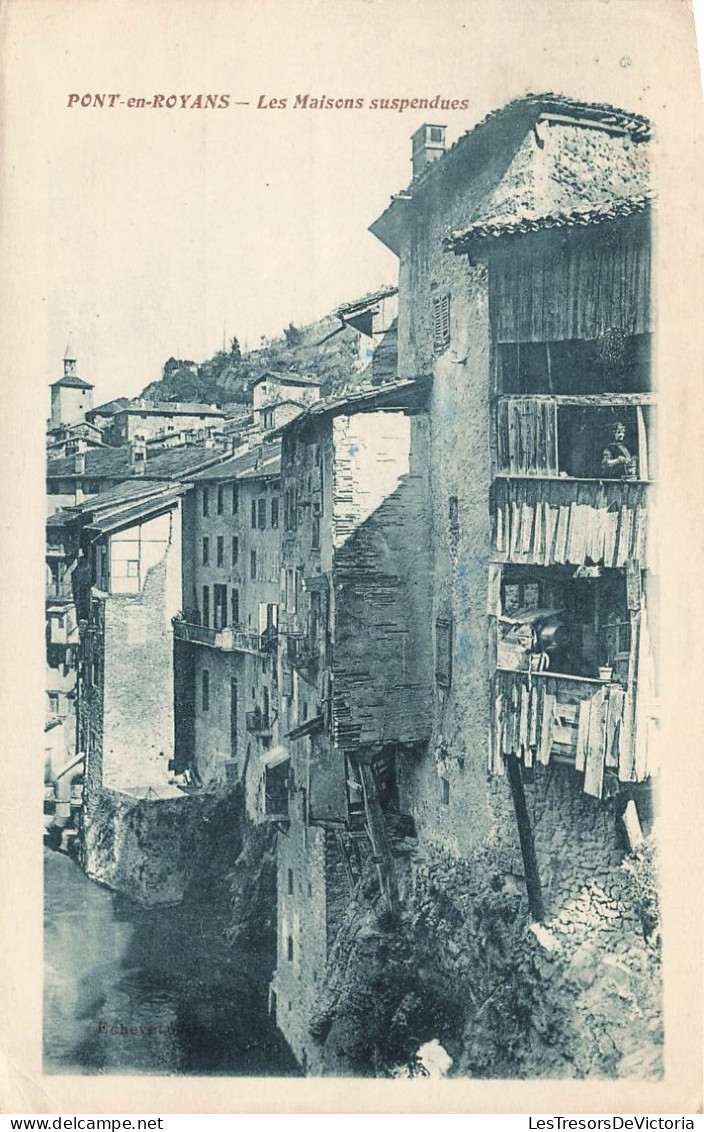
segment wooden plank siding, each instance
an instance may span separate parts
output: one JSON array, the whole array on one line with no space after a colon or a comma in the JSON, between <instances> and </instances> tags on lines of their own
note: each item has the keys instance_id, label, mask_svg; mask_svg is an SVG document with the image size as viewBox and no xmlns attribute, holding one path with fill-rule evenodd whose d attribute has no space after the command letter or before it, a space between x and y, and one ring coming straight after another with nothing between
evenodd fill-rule
<instances>
[{"instance_id":1,"label":"wooden plank siding","mask_svg":"<svg viewBox=\"0 0 704 1132\"><path fill-rule=\"evenodd\" d=\"M633 719L629 709L631 697L620 685L555 674L518 672L499 669L495 672L493 694L493 719L490 769L495 773L500 772L505 758L517 758L529 769L536 761L547 766L552 759L572 765L583 778L584 792L598 798L603 797L604 777L607 770L623 781L639 781L648 776L645 764L636 767L630 754L633 748Z\"/></svg>"},{"instance_id":2,"label":"wooden plank siding","mask_svg":"<svg viewBox=\"0 0 704 1132\"><path fill-rule=\"evenodd\" d=\"M624 568L630 559L646 566L648 484L638 481L614 480L579 481L562 478L530 478L514 479L498 477L493 486L493 550L505 561L519 564L548 566L569 564L580 565L587 561L613 568Z\"/></svg>"}]
</instances>

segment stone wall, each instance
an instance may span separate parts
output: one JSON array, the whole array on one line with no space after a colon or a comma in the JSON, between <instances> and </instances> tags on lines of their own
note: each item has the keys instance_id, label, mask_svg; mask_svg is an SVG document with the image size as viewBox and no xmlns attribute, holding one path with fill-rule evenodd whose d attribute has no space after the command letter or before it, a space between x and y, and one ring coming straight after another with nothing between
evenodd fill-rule
<instances>
[{"instance_id":1,"label":"stone wall","mask_svg":"<svg viewBox=\"0 0 704 1132\"><path fill-rule=\"evenodd\" d=\"M84 867L91 878L146 906L179 903L199 868L216 854L223 853L225 840L236 841L240 833L235 822L213 820L224 800L212 794L198 794L160 800L137 799L113 790L103 790L95 801L85 827L83 847Z\"/></svg>"}]
</instances>

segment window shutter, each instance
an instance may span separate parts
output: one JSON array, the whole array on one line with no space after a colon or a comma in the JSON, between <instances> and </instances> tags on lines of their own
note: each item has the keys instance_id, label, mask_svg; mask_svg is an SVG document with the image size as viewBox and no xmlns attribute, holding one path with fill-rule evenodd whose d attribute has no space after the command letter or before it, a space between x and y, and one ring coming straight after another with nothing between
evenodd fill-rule
<instances>
[{"instance_id":1,"label":"window shutter","mask_svg":"<svg viewBox=\"0 0 704 1132\"><path fill-rule=\"evenodd\" d=\"M437 619L436 624L436 679L438 684L444 687L449 687L451 683L452 671L452 619Z\"/></svg>"},{"instance_id":2,"label":"window shutter","mask_svg":"<svg viewBox=\"0 0 704 1132\"><path fill-rule=\"evenodd\" d=\"M435 353L441 353L447 348L450 342L450 293L433 296L433 347Z\"/></svg>"}]
</instances>

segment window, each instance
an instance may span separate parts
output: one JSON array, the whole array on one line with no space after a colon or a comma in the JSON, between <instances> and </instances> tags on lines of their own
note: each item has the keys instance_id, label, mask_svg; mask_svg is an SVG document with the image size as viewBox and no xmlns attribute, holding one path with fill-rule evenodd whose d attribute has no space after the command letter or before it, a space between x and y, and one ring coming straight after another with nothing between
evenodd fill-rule
<instances>
[{"instance_id":1,"label":"window","mask_svg":"<svg viewBox=\"0 0 704 1132\"><path fill-rule=\"evenodd\" d=\"M251 528L256 530L257 522L257 502L253 499L251 502Z\"/></svg>"},{"instance_id":2,"label":"window","mask_svg":"<svg viewBox=\"0 0 704 1132\"><path fill-rule=\"evenodd\" d=\"M436 681L440 686L449 687L451 683L452 669L452 619L438 619L436 623Z\"/></svg>"},{"instance_id":3,"label":"window","mask_svg":"<svg viewBox=\"0 0 704 1132\"><path fill-rule=\"evenodd\" d=\"M224 486L218 486L217 491L217 514L219 515L223 514L224 508Z\"/></svg>"},{"instance_id":4,"label":"window","mask_svg":"<svg viewBox=\"0 0 704 1132\"><path fill-rule=\"evenodd\" d=\"M250 576L251 580L256 581L257 577L257 557L256 550L252 550L250 554Z\"/></svg>"},{"instance_id":5,"label":"window","mask_svg":"<svg viewBox=\"0 0 704 1132\"><path fill-rule=\"evenodd\" d=\"M258 525L259 529L265 529L266 525L266 515L267 503L266 498L260 498L258 502Z\"/></svg>"},{"instance_id":6,"label":"window","mask_svg":"<svg viewBox=\"0 0 704 1132\"><path fill-rule=\"evenodd\" d=\"M293 961L294 951L293 937L290 934L287 938L287 957L289 962Z\"/></svg>"},{"instance_id":7,"label":"window","mask_svg":"<svg viewBox=\"0 0 704 1132\"><path fill-rule=\"evenodd\" d=\"M232 487L232 514L235 515L238 513L239 507L239 497L238 486L235 482Z\"/></svg>"},{"instance_id":8,"label":"window","mask_svg":"<svg viewBox=\"0 0 704 1132\"><path fill-rule=\"evenodd\" d=\"M225 627L227 622L227 586L220 584L216 584L213 589L213 599L214 629L219 630Z\"/></svg>"},{"instance_id":9,"label":"window","mask_svg":"<svg viewBox=\"0 0 704 1132\"><path fill-rule=\"evenodd\" d=\"M290 487L286 489L284 496L284 528L287 530L295 530L297 526L297 504L296 491L295 487Z\"/></svg>"},{"instance_id":10,"label":"window","mask_svg":"<svg viewBox=\"0 0 704 1132\"><path fill-rule=\"evenodd\" d=\"M320 549L320 507L319 503L314 503L313 507L312 522L312 549Z\"/></svg>"},{"instance_id":11,"label":"window","mask_svg":"<svg viewBox=\"0 0 704 1132\"><path fill-rule=\"evenodd\" d=\"M202 595L203 599L202 606L202 623L204 627L209 627L210 618L209 587L207 586L203 586Z\"/></svg>"},{"instance_id":12,"label":"window","mask_svg":"<svg viewBox=\"0 0 704 1132\"><path fill-rule=\"evenodd\" d=\"M548 393L553 394L596 394L602 392L648 392L651 387L651 334L629 335L612 327L595 339L569 339L557 341L502 343L498 345L498 365L499 391L508 394Z\"/></svg>"},{"instance_id":13,"label":"window","mask_svg":"<svg viewBox=\"0 0 704 1132\"><path fill-rule=\"evenodd\" d=\"M202 514L207 517L209 514L209 489L205 486L202 491Z\"/></svg>"},{"instance_id":14,"label":"window","mask_svg":"<svg viewBox=\"0 0 704 1132\"><path fill-rule=\"evenodd\" d=\"M447 779L443 778L442 781L442 801L444 805L449 805L450 801L450 784Z\"/></svg>"},{"instance_id":15,"label":"window","mask_svg":"<svg viewBox=\"0 0 704 1132\"><path fill-rule=\"evenodd\" d=\"M231 592L231 621L234 627L239 624L239 590L233 588Z\"/></svg>"},{"instance_id":16,"label":"window","mask_svg":"<svg viewBox=\"0 0 704 1132\"><path fill-rule=\"evenodd\" d=\"M450 342L450 293L433 296L433 349L436 354L444 353Z\"/></svg>"},{"instance_id":17,"label":"window","mask_svg":"<svg viewBox=\"0 0 704 1132\"><path fill-rule=\"evenodd\" d=\"M58 693L49 693L48 696L49 712L54 715L57 715L59 711L59 697Z\"/></svg>"},{"instance_id":18,"label":"window","mask_svg":"<svg viewBox=\"0 0 704 1132\"><path fill-rule=\"evenodd\" d=\"M202 672L202 709L204 712L209 710L210 696L210 675L209 671L204 669Z\"/></svg>"},{"instance_id":19,"label":"window","mask_svg":"<svg viewBox=\"0 0 704 1132\"><path fill-rule=\"evenodd\" d=\"M202 538L202 564L206 567L209 563L209 537L207 536Z\"/></svg>"},{"instance_id":20,"label":"window","mask_svg":"<svg viewBox=\"0 0 704 1132\"><path fill-rule=\"evenodd\" d=\"M279 521L279 499L278 496L271 499L271 525L272 529L277 529Z\"/></svg>"},{"instance_id":21,"label":"window","mask_svg":"<svg viewBox=\"0 0 704 1132\"><path fill-rule=\"evenodd\" d=\"M294 890L294 879L293 870L289 868L288 871L288 875L287 879L288 883L288 894L293 896Z\"/></svg>"},{"instance_id":22,"label":"window","mask_svg":"<svg viewBox=\"0 0 704 1132\"><path fill-rule=\"evenodd\" d=\"M218 536L216 546L216 557L218 566L224 566L224 536Z\"/></svg>"},{"instance_id":23,"label":"window","mask_svg":"<svg viewBox=\"0 0 704 1132\"><path fill-rule=\"evenodd\" d=\"M458 497L452 495L449 499L449 522L452 530L459 530L459 514Z\"/></svg>"},{"instance_id":24,"label":"window","mask_svg":"<svg viewBox=\"0 0 704 1132\"><path fill-rule=\"evenodd\" d=\"M232 566L234 567L238 565L239 559L239 540L237 536L232 536Z\"/></svg>"}]
</instances>

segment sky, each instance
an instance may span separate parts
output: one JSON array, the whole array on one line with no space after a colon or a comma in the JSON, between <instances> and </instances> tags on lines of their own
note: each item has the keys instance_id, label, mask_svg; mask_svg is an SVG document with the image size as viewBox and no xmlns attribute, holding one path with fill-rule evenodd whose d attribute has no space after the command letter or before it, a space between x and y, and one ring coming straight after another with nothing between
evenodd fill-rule
<instances>
[{"instance_id":1,"label":"sky","mask_svg":"<svg viewBox=\"0 0 704 1132\"><path fill-rule=\"evenodd\" d=\"M450 143L492 108L530 90L553 90L649 113L658 110L650 61L659 48L657 17L633 35L634 3L597 0L509 3L504 0L349 0L155 2L32 0L10 9L10 89L14 97L14 207L24 243L20 251L34 305L29 311L17 301L16 317L33 332L32 377L48 402L48 383L58 378L69 332L78 350L80 375L95 384L95 403L120 395L133 396L157 377L169 356L204 360L233 336L251 348L291 323L303 324L397 277L397 260L366 229L410 178L410 135L425 119L444 121ZM133 97L228 94L231 107L218 110L69 106L70 94ZM465 112L374 111L367 106L372 97L433 97L468 100ZM292 109L295 95L364 98L362 110ZM287 108L270 107L271 100L284 98Z\"/></svg>"}]
</instances>

